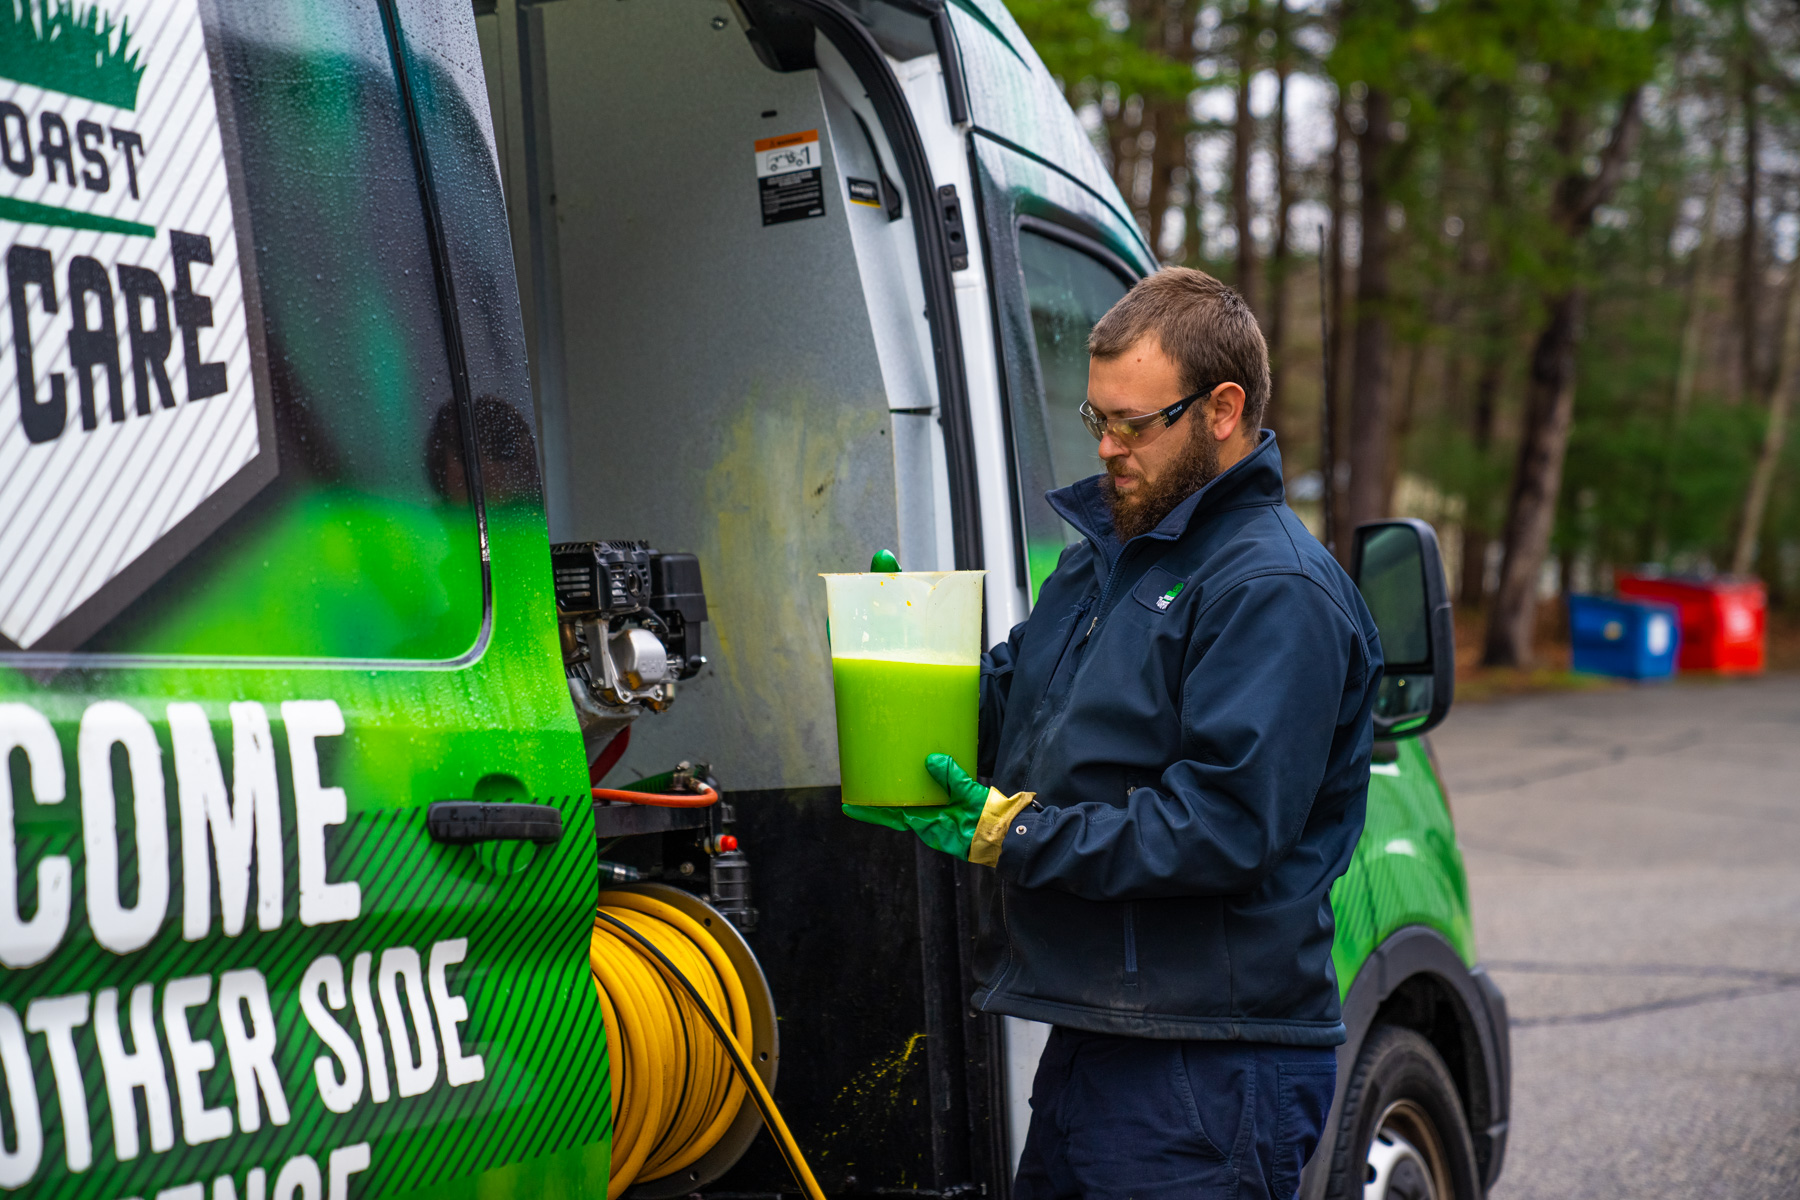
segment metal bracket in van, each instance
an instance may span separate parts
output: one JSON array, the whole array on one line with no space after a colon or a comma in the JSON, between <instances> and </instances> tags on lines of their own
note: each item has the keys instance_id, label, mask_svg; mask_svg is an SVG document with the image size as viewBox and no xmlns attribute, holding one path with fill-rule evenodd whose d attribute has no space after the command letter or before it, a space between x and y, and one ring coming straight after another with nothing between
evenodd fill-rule
<instances>
[{"instance_id":1,"label":"metal bracket in van","mask_svg":"<svg viewBox=\"0 0 1800 1200\"><path fill-rule=\"evenodd\" d=\"M944 231L952 271L966 270L969 265L969 252L959 200L955 184L944 184L937 189L938 208Z\"/></svg>"}]
</instances>

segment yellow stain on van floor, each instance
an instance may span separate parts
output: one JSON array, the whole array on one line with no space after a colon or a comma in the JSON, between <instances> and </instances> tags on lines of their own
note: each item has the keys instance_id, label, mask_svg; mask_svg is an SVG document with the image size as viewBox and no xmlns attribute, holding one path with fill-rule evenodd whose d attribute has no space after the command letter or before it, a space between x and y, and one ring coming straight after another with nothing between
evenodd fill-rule
<instances>
[{"instance_id":1,"label":"yellow stain on van floor","mask_svg":"<svg viewBox=\"0 0 1800 1200\"><path fill-rule=\"evenodd\" d=\"M823 1161L830 1161L839 1147L854 1148L859 1137L866 1141L871 1129L887 1127L897 1115L903 1096L903 1086L914 1065L914 1052L927 1035L921 1032L910 1035L903 1047L878 1059L854 1076L833 1100L831 1111L842 1123L822 1135L815 1155ZM847 1160L836 1165L847 1167L855 1164Z\"/></svg>"}]
</instances>

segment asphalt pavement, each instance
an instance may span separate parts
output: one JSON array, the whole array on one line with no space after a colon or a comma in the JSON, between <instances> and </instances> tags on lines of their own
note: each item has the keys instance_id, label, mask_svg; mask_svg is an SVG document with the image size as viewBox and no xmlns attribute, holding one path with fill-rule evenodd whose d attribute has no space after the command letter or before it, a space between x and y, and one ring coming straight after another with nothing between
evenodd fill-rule
<instances>
[{"instance_id":1,"label":"asphalt pavement","mask_svg":"<svg viewBox=\"0 0 1800 1200\"><path fill-rule=\"evenodd\" d=\"M1727 682L1688 679L1668 685L1459 705L1433 739L1447 783L1471 884L1479 952L1508 997L1514 1070L1511 1143L1493 1200L1570 1200L1574 1198L1785 1200L1800 1198L1800 675Z\"/></svg>"}]
</instances>

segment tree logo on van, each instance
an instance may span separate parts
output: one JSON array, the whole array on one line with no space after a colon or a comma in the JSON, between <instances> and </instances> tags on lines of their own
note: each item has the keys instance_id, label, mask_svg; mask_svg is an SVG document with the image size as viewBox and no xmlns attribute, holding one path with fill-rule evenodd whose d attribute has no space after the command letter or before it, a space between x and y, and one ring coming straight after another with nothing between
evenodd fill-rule
<instances>
[{"instance_id":1,"label":"tree logo on van","mask_svg":"<svg viewBox=\"0 0 1800 1200\"><path fill-rule=\"evenodd\" d=\"M73 0L6 0L0 3L0 77L128 110L135 110L144 68L132 46L128 21L115 21L96 4L79 9Z\"/></svg>"}]
</instances>

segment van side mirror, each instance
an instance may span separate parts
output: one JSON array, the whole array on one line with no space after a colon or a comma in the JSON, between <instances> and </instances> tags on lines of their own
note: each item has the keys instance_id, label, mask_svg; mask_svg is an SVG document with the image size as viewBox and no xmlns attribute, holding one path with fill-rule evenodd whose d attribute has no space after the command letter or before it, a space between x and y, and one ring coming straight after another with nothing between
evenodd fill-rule
<instances>
[{"instance_id":1,"label":"van side mirror","mask_svg":"<svg viewBox=\"0 0 1800 1200\"><path fill-rule=\"evenodd\" d=\"M1448 713L1453 699L1455 672L1453 622L1447 583L1435 530L1427 523L1413 518L1359 524L1354 533L1352 575L1376 623L1387 665L1376 699L1374 722L1377 739L1419 735L1438 725Z\"/></svg>"}]
</instances>

